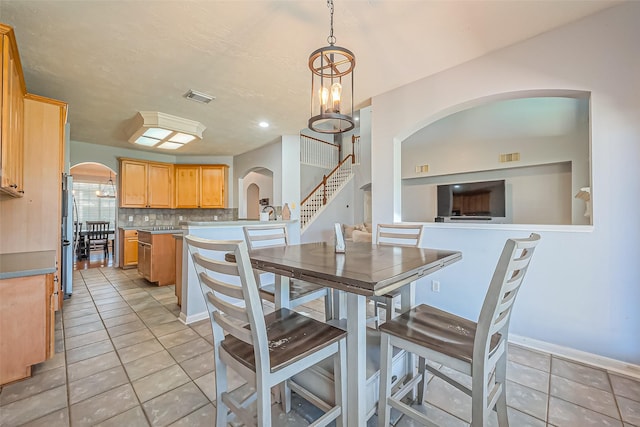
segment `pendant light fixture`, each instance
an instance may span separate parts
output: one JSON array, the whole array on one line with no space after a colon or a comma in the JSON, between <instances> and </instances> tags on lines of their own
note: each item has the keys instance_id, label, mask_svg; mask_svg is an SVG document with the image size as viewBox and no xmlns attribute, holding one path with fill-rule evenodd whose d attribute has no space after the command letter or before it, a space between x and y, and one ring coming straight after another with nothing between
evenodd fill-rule
<instances>
[{"instance_id":1,"label":"pendant light fixture","mask_svg":"<svg viewBox=\"0 0 640 427\"><path fill-rule=\"evenodd\" d=\"M111 173L110 171L110 175L109 179L106 184L102 185L100 189L96 191L96 196L99 198L116 198L116 191L114 182L113 182Z\"/></svg>"},{"instance_id":2,"label":"pendant light fixture","mask_svg":"<svg viewBox=\"0 0 640 427\"><path fill-rule=\"evenodd\" d=\"M335 45L336 39L333 34L333 19L334 9L333 0L328 0L327 5L330 10L330 31L327 41L329 45L316 50L309 56L309 65L312 75L311 100L311 117L308 122L308 127L312 130L320 133L335 134L346 132L354 128L355 124L353 116L353 71L355 67L355 55L347 49Z\"/></svg>"}]
</instances>

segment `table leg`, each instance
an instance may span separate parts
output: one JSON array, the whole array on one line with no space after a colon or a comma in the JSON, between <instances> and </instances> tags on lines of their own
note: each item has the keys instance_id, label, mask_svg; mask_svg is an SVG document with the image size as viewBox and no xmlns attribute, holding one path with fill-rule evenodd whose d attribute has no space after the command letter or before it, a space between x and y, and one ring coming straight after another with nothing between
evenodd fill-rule
<instances>
[{"instance_id":1,"label":"table leg","mask_svg":"<svg viewBox=\"0 0 640 427\"><path fill-rule=\"evenodd\" d=\"M401 288L401 312L403 313L410 310L415 303L415 291L416 285L415 281ZM412 377L415 371L415 356L411 353L407 352L405 358L405 369L410 378ZM416 388L409 395L410 399L415 399Z\"/></svg>"},{"instance_id":2,"label":"table leg","mask_svg":"<svg viewBox=\"0 0 640 427\"><path fill-rule=\"evenodd\" d=\"M274 279L275 283L275 306L276 310L280 308L290 308L290 280L287 276L275 275Z\"/></svg>"},{"instance_id":3,"label":"table leg","mask_svg":"<svg viewBox=\"0 0 640 427\"><path fill-rule=\"evenodd\" d=\"M347 293L347 300L347 407L346 411L347 415L347 425L351 427L355 426L364 427L367 421L366 418L366 296L351 293Z\"/></svg>"}]
</instances>

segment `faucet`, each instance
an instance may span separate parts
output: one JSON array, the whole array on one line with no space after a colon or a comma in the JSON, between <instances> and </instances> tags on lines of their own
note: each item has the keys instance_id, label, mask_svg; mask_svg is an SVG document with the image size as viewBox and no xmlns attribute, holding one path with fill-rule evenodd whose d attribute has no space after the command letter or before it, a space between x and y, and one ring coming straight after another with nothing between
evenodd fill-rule
<instances>
[{"instance_id":1,"label":"faucet","mask_svg":"<svg viewBox=\"0 0 640 427\"><path fill-rule=\"evenodd\" d=\"M271 218L271 213L273 213L273 220L276 220L276 211L274 207L270 205L268 205L263 207L261 212L265 213L269 207L271 210L271 212L269 212L269 218Z\"/></svg>"}]
</instances>

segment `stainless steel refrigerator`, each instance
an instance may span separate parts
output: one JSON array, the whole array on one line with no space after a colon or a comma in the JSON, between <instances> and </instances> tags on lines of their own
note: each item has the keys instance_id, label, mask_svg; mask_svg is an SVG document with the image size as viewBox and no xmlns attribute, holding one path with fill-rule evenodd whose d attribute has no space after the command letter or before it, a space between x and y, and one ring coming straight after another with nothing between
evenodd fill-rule
<instances>
[{"instance_id":1,"label":"stainless steel refrigerator","mask_svg":"<svg viewBox=\"0 0 640 427\"><path fill-rule=\"evenodd\" d=\"M62 291L65 299L69 298L72 293L73 259L74 253L74 211L73 188L73 177L67 174L63 174L62 185L62 206L61 259L62 263L61 270Z\"/></svg>"}]
</instances>

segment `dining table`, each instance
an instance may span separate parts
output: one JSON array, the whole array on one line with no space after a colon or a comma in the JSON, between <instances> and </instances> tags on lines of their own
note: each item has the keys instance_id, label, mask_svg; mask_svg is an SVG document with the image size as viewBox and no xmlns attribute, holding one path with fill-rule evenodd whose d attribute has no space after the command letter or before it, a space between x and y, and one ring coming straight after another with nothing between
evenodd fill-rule
<instances>
[{"instance_id":1,"label":"dining table","mask_svg":"<svg viewBox=\"0 0 640 427\"><path fill-rule=\"evenodd\" d=\"M78 259L89 258L88 242L91 235L99 235L99 233L106 233L108 236L108 240L111 240L112 253L115 253L115 239L111 237L115 235L115 229L109 229L103 232L99 232L87 230L82 230L78 232L78 241L73 243L76 251L76 255Z\"/></svg>"},{"instance_id":2,"label":"dining table","mask_svg":"<svg viewBox=\"0 0 640 427\"><path fill-rule=\"evenodd\" d=\"M254 268L280 276L283 280L276 280L276 291L280 296L275 305L287 306L288 278L302 280L338 290L341 296L346 296L346 302L341 297L337 317L346 319L347 341L347 395L346 426L365 426L372 410L365 406L367 377L367 331L366 320L367 296L386 294L399 288L401 295L401 311L406 311L414 304L416 280L463 259L460 251L387 245L373 245L368 242L347 242L345 253L336 253L334 243L318 242L257 249L249 252L251 263Z\"/></svg>"}]
</instances>

